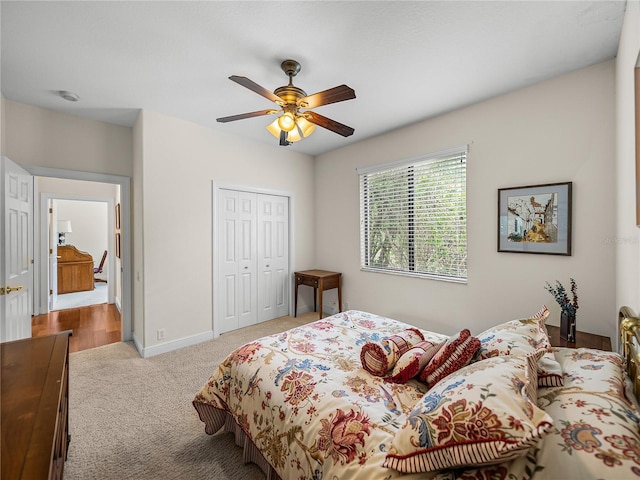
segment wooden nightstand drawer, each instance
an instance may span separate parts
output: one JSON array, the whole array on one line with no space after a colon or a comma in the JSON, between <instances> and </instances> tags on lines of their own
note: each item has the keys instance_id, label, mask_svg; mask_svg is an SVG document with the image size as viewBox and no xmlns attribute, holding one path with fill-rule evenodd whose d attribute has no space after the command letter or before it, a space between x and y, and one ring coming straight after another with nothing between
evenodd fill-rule
<instances>
[{"instance_id":1,"label":"wooden nightstand drawer","mask_svg":"<svg viewBox=\"0 0 640 480\"><path fill-rule=\"evenodd\" d=\"M557 346L573 348L581 348L581 347L598 349L606 351L611 351L611 340L609 337L578 331L576 333L576 343L569 342L560 338L560 328L555 326L548 325L546 326L552 346Z\"/></svg>"}]
</instances>

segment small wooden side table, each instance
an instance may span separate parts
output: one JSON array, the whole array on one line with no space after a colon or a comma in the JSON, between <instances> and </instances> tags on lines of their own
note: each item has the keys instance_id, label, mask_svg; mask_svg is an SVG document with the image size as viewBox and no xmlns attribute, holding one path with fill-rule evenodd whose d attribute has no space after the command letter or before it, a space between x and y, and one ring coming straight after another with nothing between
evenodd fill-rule
<instances>
[{"instance_id":1,"label":"small wooden side table","mask_svg":"<svg viewBox=\"0 0 640 480\"><path fill-rule=\"evenodd\" d=\"M313 270L294 272L295 278L295 304L294 317L297 316L298 290L298 285L306 285L314 288L314 311L317 311L317 300L319 304L319 318L322 319L323 307L323 291L335 288L338 288L338 306L339 312L342 311L342 296L341 292L342 280L342 274L338 272L334 272L315 269Z\"/></svg>"},{"instance_id":2,"label":"small wooden side table","mask_svg":"<svg viewBox=\"0 0 640 480\"><path fill-rule=\"evenodd\" d=\"M572 348L578 348L582 347L589 348L593 348L605 351L612 351L611 344L611 340L609 337L578 331L576 333L576 342L569 342L566 340L560 338L560 328L555 326L546 325L546 327L552 346L556 346Z\"/></svg>"}]
</instances>

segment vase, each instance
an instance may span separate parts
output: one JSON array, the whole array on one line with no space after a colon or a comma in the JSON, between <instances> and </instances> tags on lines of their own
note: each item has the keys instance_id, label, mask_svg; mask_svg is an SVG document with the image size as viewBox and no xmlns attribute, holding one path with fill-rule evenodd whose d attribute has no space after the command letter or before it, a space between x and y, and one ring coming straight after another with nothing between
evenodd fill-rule
<instances>
[{"instance_id":1,"label":"vase","mask_svg":"<svg viewBox=\"0 0 640 480\"><path fill-rule=\"evenodd\" d=\"M567 341L571 343L575 343L576 339L576 316L563 313L561 313L560 338Z\"/></svg>"}]
</instances>

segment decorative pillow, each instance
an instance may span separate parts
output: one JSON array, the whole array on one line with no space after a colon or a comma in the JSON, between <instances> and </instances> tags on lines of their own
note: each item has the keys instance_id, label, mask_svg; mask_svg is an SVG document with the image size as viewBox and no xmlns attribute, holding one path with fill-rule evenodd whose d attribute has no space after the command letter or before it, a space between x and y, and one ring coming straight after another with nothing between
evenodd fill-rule
<instances>
[{"instance_id":1,"label":"decorative pillow","mask_svg":"<svg viewBox=\"0 0 640 480\"><path fill-rule=\"evenodd\" d=\"M373 375L378 376L386 376L395 365L398 359L408 350L418 343L424 340L423 334L416 328L410 328L382 340L381 343L367 342L363 347L361 351L360 357L363 368Z\"/></svg>"},{"instance_id":2,"label":"decorative pillow","mask_svg":"<svg viewBox=\"0 0 640 480\"><path fill-rule=\"evenodd\" d=\"M405 383L410 379L418 375L421 371L438 351L444 343L439 343L435 344L429 341L421 341L402 355L396 363L393 369L391 376L387 377L385 380L395 383Z\"/></svg>"},{"instance_id":3,"label":"decorative pillow","mask_svg":"<svg viewBox=\"0 0 640 480\"><path fill-rule=\"evenodd\" d=\"M394 437L383 465L405 473L426 472L456 467L488 465L505 462L526 454L553 425L553 419L543 410L537 407L537 361L543 351L526 356L500 356L473 363L454 373L434 386L416 405L404 424Z\"/></svg>"},{"instance_id":4,"label":"decorative pillow","mask_svg":"<svg viewBox=\"0 0 640 480\"><path fill-rule=\"evenodd\" d=\"M551 351L551 347L545 325L549 312L545 305L541 310L529 318L510 321L486 330L478 336L481 343L478 359L484 359L496 356L511 355L527 355L538 349L543 349L547 351L538 363L538 386L544 387L563 386L563 374L560 365Z\"/></svg>"},{"instance_id":5,"label":"decorative pillow","mask_svg":"<svg viewBox=\"0 0 640 480\"><path fill-rule=\"evenodd\" d=\"M429 362L420 374L420 380L427 384L429 387L468 364L480 347L480 341L475 337L471 336L469 329L464 329L446 342Z\"/></svg>"}]
</instances>

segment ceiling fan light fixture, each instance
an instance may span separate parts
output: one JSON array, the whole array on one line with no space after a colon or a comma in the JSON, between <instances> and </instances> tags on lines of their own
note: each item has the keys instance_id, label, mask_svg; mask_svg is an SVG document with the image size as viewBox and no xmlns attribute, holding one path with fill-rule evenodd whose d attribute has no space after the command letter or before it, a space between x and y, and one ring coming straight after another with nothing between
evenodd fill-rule
<instances>
[{"instance_id":1,"label":"ceiling fan light fixture","mask_svg":"<svg viewBox=\"0 0 640 480\"><path fill-rule=\"evenodd\" d=\"M294 118L292 114L288 112L286 112L286 113L279 117L278 120L278 124L281 129L285 131L290 132L295 128L295 122Z\"/></svg>"},{"instance_id":2,"label":"ceiling fan light fixture","mask_svg":"<svg viewBox=\"0 0 640 480\"><path fill-rule=\"evenodd\" d=\"M266 128L274 137L279 139L280 137L280 133L282 130L279 125L279 118L276 118L273 122L269 124Z\"/></svg>"},{"instance_id":3,"label":"ceiling fan light fixture","mask_svg":"<svg viewBox=\"0 0 640 480\"><path fill-rule=\"evenodd\" d=\"M300 131L305 138L311 135L315 129L315 125L302 116L298 116L296 119L296 123Z\"/></svg>"},{"instance_id":4,"label":"ceiling fan light fixture","mask_svg":"<svg viewBox=\"0 0 640 480\"><path fill-rule=\"evenodd\" d=\"M300 133L299 128L294 128L292 131L288 132L287 136L287 140L290 142L296 142L300 141L303 137Z\"/></svg>"}]
</instances>

